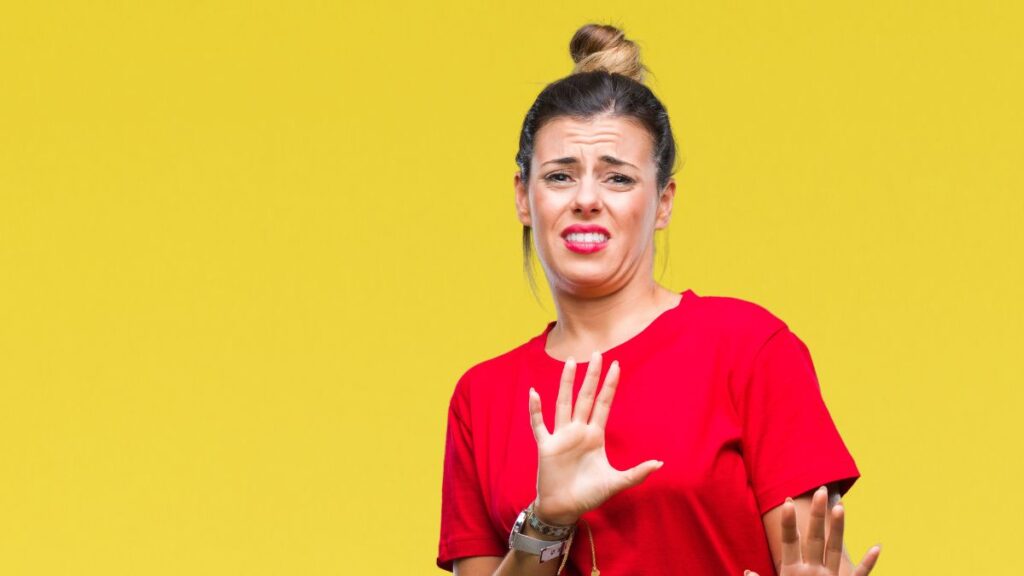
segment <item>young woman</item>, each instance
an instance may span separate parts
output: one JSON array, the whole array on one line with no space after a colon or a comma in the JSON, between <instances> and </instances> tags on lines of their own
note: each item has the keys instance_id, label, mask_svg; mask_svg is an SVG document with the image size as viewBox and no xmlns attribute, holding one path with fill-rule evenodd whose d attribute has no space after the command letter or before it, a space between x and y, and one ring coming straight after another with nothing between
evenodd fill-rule
<instances>
[{"instance_id":1,"label":"young woman","mask_svg":"<svg viewBox=\"0 0 1024 576\"><path fill-rule=\"evenodd\" d=\"M666 109L645 85L637 47L612 26L587 25L578 30L569 45L576 71L544 88L527 114L521 132L515 188L516 209L523 226L524 258L535 245L555 302L558 318L522 346L471 367L456 384L448 414L438 566L462 576L582 574L677 575L780 574L787 576L866 576L879 556L875 546L856 567L843 549L843 509L839 499L860 475L825 408L808 349L783 321L754 303L734 298L668 290L653 279L653 233L669 224L675 191L675 145Z\"/></svg>"}]
</instances>

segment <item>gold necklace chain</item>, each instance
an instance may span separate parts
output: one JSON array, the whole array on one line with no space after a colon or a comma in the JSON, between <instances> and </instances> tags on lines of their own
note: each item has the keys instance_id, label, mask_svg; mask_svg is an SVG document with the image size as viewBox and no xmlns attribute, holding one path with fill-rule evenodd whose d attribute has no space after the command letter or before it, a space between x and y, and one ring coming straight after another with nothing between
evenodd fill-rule
<instances>
[{"instance_id":1,"label":"gold necklace chain","mask_svg":"<svg viewBox=\"0 0 1024 576\"><path fill-rule=\"evenodd\" d=\"M591 576L600 576L600 572L597 567L596 552L594 541L591 529L588 523L581 519L580 520L584 525L588 533L592 556L592 567ZM569 550L573 542L576 530L569 537L563 559L556 573L556 576L561 574L569 556Z\"/></svg>"}]
</instances>

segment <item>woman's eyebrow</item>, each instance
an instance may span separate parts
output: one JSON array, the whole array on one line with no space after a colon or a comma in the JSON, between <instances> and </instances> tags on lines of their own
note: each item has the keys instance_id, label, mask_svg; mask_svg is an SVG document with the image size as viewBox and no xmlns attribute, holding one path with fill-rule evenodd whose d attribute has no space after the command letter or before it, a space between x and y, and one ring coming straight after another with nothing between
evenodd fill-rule
<instances>
[{"instance_id":1,"label":"woman's eyebrow","mask_svg":"<svg viewBox=\"0 0 1024 576\"><path fill-rule=\"evenodd\" d=\"M548 164L555 163L553 164L567 165L574 164L578 162L577 158L571 157L565 157L547 161L541 164L541 166Z\"/></svg>"},{"instance_id":2,"label":"woman's eyebrow","mask_svg":"<svg viewBox=\"0 0 1024 576\"><path fill-rule=\"evenodd\" d=\"M637 168L635 165L609 155L601 155L599 160L608 164L619 166L623 165ZM564 157L547 161L541 164L541 166L552 163L562 165L569 165L578 163L578 159L574 157Z\"/></svg>"},{"instance_id":3,"label":"woman's eyebrow","mask_svg":"<svg viewBox=\"0 0 1024 576\"><path fill-rule=\"evenodd\" d=\"M614 157L609 155L602 155L599 160L609 164L619 166L624 165L632 167L637 169L637 167L630 163L620 159Z\"/></svg>"}]
</instances>

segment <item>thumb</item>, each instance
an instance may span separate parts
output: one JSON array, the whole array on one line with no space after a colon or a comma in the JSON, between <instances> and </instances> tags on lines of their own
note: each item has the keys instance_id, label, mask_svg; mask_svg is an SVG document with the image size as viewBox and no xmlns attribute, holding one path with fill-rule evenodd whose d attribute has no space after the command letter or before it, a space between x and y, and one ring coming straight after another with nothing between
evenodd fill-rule
<instances>
[{"instance_id":1,"label":"thumb","mask_svg":"<svg viewBox=\"0 0 1024 576\"><path fill-rule=\"evenodd\" d=\"M645 480L649 474L662 467L664 461L654 460L649 460L622 472L620 476L620 490L628 488L639 484Z\"/></svg>"}]
</instances>

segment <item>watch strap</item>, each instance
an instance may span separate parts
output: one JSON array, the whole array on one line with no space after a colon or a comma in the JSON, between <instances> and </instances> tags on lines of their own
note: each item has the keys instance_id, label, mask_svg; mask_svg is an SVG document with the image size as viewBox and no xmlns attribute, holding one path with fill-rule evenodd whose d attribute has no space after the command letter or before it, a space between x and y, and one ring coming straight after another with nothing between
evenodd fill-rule
<instances>
[{"instance_id":1,"label":"watch strap","mask_svg":"<svg viewBox=\"0 0 1024 576\"><path fill-rule=\"evenodd\" d=\"M517 518L510 533L509 542L509 548L519 550L531 554L539 556L541 563L565 554L569 540L544 540L531 537L522 533L523 528L526 523L526 519L529 514L528 509L524 509Z\"/></svg>"},{"instance_id":2,"label":"watch strap","mask_svg":"<svg viewBox=\"0 0 1024 576\"><path fill-rule=\"evenodd\" d=\"M530 554L539 556L540 562L544 562L560 556L563 554L567 544L568 540L561 540L553 541L536 539L518 532L513 532L510 541L510 548L522 551Z\"/></svg>"},{"instance_id":3,"label":"watch strap","mask_svg":"<svg viewBox=\"0 0 1024 576\"><path fill-rule=\"evenodd\" d=\"M559 539L564 539L569 537L575 530L575 525L556 525L545 523L538 518L535 513L535 508L536 500L527 507L527 520L530 526L542 534Z\"/></svg>"}]
</instances>

